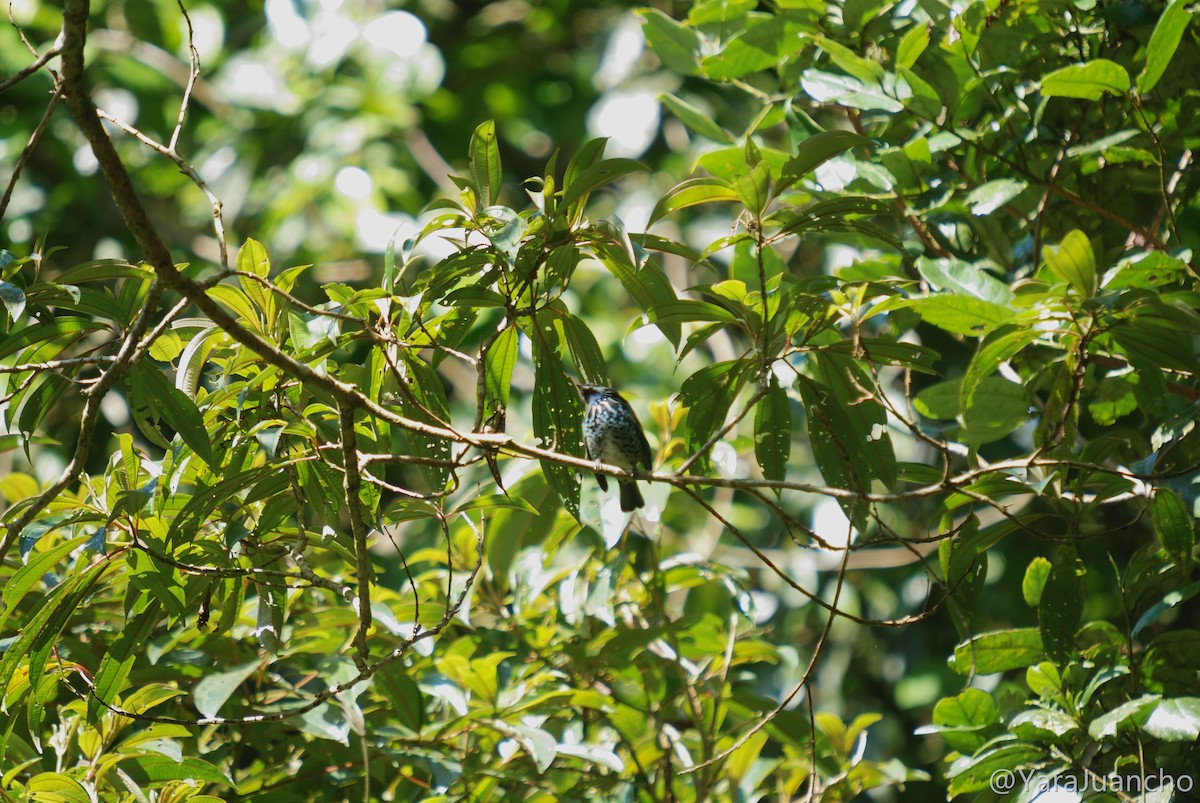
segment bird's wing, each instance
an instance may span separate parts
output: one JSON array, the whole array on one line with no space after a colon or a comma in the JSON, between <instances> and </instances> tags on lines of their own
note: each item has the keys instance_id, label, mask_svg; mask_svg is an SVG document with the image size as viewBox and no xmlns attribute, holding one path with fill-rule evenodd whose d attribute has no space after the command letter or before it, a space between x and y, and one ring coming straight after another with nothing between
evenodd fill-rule
<instances>
[{"instance_id":1,"label":"bird's wing","mask_svg":"<svg viewBox=\"0 0 1200 803\"><path fill-rule=\"evenodd\" d=\"M641 457L646 470L653 470L653 459L651 449L640 423L638 421L637 432L640 443Z\"/></svg>"}]
</instances>

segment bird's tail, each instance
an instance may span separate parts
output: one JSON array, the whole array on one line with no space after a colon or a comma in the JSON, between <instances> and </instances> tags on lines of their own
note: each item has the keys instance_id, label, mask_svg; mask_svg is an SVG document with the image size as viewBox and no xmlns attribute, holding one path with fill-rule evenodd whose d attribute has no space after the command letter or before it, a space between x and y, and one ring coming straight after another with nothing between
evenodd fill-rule
<instances>
[{"instance_id":1,"label":"bird's tail","mask_svg":"<svg viewBox=\"0 0 1200 803\"><path fill-rule=\"evenodd\" d=\"M629 512L644 506L644 501L636 482L632 480L619 482L620 502L622 511Z\"/></svg>"}]
</instances>

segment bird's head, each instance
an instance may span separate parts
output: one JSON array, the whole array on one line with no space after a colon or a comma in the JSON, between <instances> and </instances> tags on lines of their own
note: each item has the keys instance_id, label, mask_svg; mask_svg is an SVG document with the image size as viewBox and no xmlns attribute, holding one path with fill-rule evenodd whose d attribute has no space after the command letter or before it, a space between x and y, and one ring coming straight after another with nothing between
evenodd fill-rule
<instances>
[{"instance_id":1,"label":"bird's head","mask_svg":"<svg viewBox=\"0 0 1200 803\"><path fill-rule=\"evenodd\" d=\"M590 404L593 399L600 398L607 394L614 392L609 388L598 385L582 383L576 386L585 403Z\"/></svg>"}]
</instances>

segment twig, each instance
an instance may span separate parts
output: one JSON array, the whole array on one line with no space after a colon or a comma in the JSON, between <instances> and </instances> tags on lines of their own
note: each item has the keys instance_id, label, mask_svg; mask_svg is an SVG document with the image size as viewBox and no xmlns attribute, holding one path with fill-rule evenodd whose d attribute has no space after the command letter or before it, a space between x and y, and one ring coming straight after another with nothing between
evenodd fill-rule
<instances>
[{"instance_id":1,"label":"twig","mask_svg":"<svg viewBox=\"0 0 1200 803\"><path fill-rule=\"evenodd\" d=\"M3 219L16 184L24 167L37 145L62 96L60 87L56 84L53 94L42 117L32 133L16 163L0 202L0 219Z\"/></svg>"},{"instance_id":2,"label":"twig","mask_svg":"<svg viewBox=\"0 0 1200 803\"><path fill-rule=\"evenodd\" d=\"M706 761L685 768L681 771L686 774L723 761L747 743L752 736L766 726L787 707L799 692L807 685L836 618L837 605L843 588L846 574L845 560L850 556L847 550L837 580L828 618L813 650L808 664L800 680L789 694L771 711L761 718L729 747Z\"/></svg>"},{"instance_id":3,"label":"twig","mask_svg":"<svg viewBox=\"0 0 1200 803\"><path fill-rule=\"evenodd\" d=\"M189 52L189 73L176 123L167 147L171 152L175 152L186 117L192 93L200 74L199 61L199 55L194 43L194 31L191 19L182 0L177 0L177 4L183 16L187 30L187 44Z\"/></svg>"},{"instance_id":4,"label":"twig","mask_svg":"<svg viewBox=\"0 0 1200 803\"><path fill-rule=\"evenodd\" d=\"M363 519L360 495L362 486L357 446L357 438L354 428L354 409L348 403L339 403L339 426L342 443L343 470L343 485L345 501L349 516L357 566L358 591L357 606L358 629L354 639L356 650L355 662L361 672L369 663L369 650L366 637L372 623L371 600L370 590L373 577L368 547L366 527Z\"/></svg>"},{"instance_id":5,"label":"twig","mask_svg":"<svg viewBox=\"0 0 1200 803\"><path fill-rule=\"evenodd\" d=\"M55 46L39 57L29 65L18 72L8 79L0 82L0 93L6 91L39 70L54 57L58 56L60 52L60 48Z\"/></svg>"},{"instance_id":6,"label":"twig","mask_svg":"<svg viewBox=\"0 0 1200 803\"><path fill-rule=\"evenodd\" d=\"M190 163L179 155L174 149L157 142L139 130L97 108L96 113L101 118L107 120L155 151L171 160L184 175L188 177L205 196L209 203L212 211L214 232L218 242L219 262L223 270L228 270L228 251L223 220L222 203Z\"/></svg>"}]
</instances>

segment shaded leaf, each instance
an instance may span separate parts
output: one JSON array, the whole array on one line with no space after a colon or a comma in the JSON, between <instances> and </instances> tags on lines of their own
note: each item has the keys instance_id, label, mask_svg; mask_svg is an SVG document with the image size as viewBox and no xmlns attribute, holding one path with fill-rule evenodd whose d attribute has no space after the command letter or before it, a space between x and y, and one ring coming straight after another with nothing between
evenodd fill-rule
<instances>
[{"instance_id":1,"label":"shaded leaf","mask_svg":"<svg viewBox=\"0 0 1200 803\"><path fill-rule=\"evenodd\" d=\"M792 425L790 406L786 392L772 376L770 388L756 406L754 425L756 458L765 478L772 480L784 480L791 449Z\"/></svg>"},{"instance_id":2,"label":"shaded leaf","mask_svg":"<svg viewBox=\"0 0 1200 803\"><path fill-rule=\"evenodd\" d=\"M231 695L249 676L262 669L262 663L259 659L238 665L223 672L206 674L194 687L192 693L193 702L199 712L206 718L214 718Z\"/></svg>"}]
</instances>

